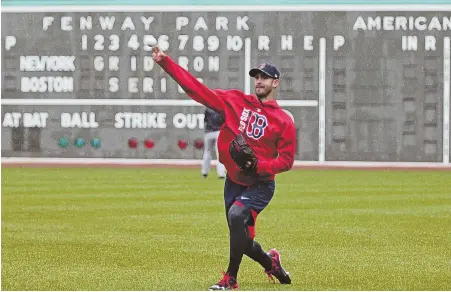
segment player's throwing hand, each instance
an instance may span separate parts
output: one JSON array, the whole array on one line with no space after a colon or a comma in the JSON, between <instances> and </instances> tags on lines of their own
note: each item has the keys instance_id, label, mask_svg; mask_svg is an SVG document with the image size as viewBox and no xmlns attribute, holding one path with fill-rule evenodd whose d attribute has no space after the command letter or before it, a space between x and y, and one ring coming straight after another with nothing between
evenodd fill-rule
<instances>
[{"instance_id":1,"label":"player's throwing hand","mask_svg":"<svg viewBox=\"0 0 451 292\"><path fill-rule=\"evenodd\" d=\"M166 55L158 46L153 46L152 49L152 57L155 62L158 63L162 61Z\"/></svg>"}]
</instances>

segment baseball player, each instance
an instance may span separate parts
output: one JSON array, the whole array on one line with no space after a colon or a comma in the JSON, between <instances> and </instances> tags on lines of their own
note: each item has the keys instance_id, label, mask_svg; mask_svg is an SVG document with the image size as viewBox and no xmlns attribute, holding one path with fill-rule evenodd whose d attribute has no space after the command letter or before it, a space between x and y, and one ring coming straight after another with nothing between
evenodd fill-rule
<instances>
[{"instance_id":1,"label":"baseball player","mask_svg":"<svg viewBox=\"0 0 451 292\"><path fill-rule=\"evenodd\" d=\"M208 175L210 168L213 148L215 150L217 159L219 157L217 145L217 140L219 135L220 129L224 122L224 121L220 114L211 109L206 108L204 118L205 129L204 142L204 148L203 161L201 169L202 176L203 175L205 179ZM219 178L224 179L226 174L225 166L217 160L216 171Z\"/></svg>"},{"instance_id":2,"label":"baseball player","mask_svg":"<svg viewBox=\"0 0 451 292\"><path fill-rule=\"evenodd\" d=\"M199 81L187 71L180 66L156 46L153 46L153 59L158 64L184 89L185 93L193 99L214 110L225 118L225 123L221 128L218 140L219 161L224 164L227 172L224 188L224 196L226 216L230 233L230 245L229 264L220 281L210 287L209 290L229 290L239 288L237 277L242 258L246 255L261 265L268 277L274 281L273 276L282 284L290 284L292 280L281 264L279 251L271 249L267 254L255 239L255 226L257 217L269 203L274 195L276 174L290 170L294 162L296 144L294 123L291 117L280 107L275 99L275 91L279 84L280 73L275 66L269 63L265 63L249 71L250 76L254 78L255 94L246 94L239 90L210 89Z\"/></svg>"}]
</instances>

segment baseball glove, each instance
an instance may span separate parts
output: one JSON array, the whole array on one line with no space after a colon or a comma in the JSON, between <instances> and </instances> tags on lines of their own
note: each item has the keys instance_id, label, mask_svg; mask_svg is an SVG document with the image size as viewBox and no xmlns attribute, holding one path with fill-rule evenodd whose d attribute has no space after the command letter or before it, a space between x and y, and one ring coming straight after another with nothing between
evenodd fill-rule
<instances>
[{"instance_id":1,"label":"baseball glove","mask_svg":"<svg viewBox=\"0 0 451 292\"><path fill-rule=\"evenodd\" d=\"M255 157L253 149L248 145L243 134L240 133L232 140L229 148L229 152L232 158L239 168L240 167L244 172L252 173L256 172L257 162L257 158Z\"/></svg>"}]
</instances>

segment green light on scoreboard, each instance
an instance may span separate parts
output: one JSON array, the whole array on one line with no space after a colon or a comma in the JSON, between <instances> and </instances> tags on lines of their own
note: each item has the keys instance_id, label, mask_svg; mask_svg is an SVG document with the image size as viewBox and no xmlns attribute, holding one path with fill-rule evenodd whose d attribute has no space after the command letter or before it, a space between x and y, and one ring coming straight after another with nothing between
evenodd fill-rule
<instances>
[{"instance_id":1,"label":"green light on scoreboard","mask_svg":"<svg viewBox=\"0 0 451 292\"><path fill-rule=\"evenodd\" d=\"M74 146L78 148L81 148L85 146L85 144L86 144L84 139L80 138L76 138L74 141Z\"/></svg>"},{"instance_id":2,"label":"green light on scoreboard","mask_svg":"<svg viewBox=\"0 0 451 292\"><path fill-rule=\"evenodd\" d=\"M98 138L93 138L91 141L91 145L92 147L97 149L101 147L101 140Z\"/></svg>"},{"instance_id":3,"label":"green light on scoreboard","mask_svg":"<svg viewBox=\"0 0 451 292\"><path fill-rule=\"evenodd\" d=\"M58 142L58 145L62 148L66 148L69 144L69 139L65 137L61 137Z\"/></svg>"}]
</instances>

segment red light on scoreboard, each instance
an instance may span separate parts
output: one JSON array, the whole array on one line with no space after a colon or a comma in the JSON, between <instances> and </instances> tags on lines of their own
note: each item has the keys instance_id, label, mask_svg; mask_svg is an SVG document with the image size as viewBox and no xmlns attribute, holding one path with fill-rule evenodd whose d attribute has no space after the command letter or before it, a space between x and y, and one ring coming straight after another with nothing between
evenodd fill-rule
<instances>
[{"instance_id":1,"label":"red light on scoreboard","mask_svg":"<svg viewBox=\"0 0 451 292\"><path fill-rule=\"evenodd\" d=\"M194 145L196 149L202 149L204 146L204 141L201 139L199 138L194 141Z\"/></svg>"},{"instance_id":2,"label":"red light on scoreboard","mask_svg":"<svg viewBox=\"0 0 451 292\"><path fill-rule=\"evenodd\" d=\"M189 143L187 143L189 142L183 139L180 139L178 142L178 147L182 150L186 149Z\"/></svg>"},{"instance_id":3,"label":"red light on scoreboard","mask_svg":"<svg viewBox=\"0 0 451 292\"><path fill-rule=\"evenodd\" d=\"M131 138L128 140L128 144L129 148L137 148L139 143L138 141L139 140L135 138Z\"/></svg>"},{"instance_id":4,"label":"red light on scoreboard","mask_svg":"<svg viewBox=\"0 0 451 292\"><path fill-rule=\"evenodd\" d=\"M153 148L155 144L153 140L151 139L146 139L145 138L144 143L145 148L150 149L152 149Z\"/></svg>"}]
</instances>

